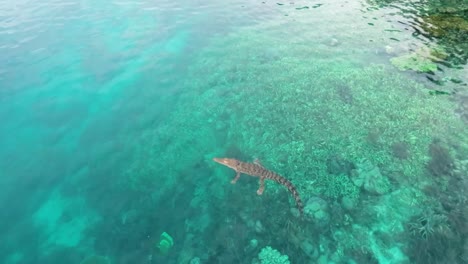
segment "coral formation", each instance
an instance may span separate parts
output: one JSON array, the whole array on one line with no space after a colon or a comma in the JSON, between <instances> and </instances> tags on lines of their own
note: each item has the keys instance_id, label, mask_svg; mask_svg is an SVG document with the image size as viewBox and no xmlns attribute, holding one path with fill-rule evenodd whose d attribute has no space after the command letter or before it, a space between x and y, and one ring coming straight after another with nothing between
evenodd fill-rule
<instances>
[{"instance_id":1,"label":"coral formation","mask_svg":"<svg viewBox=\"0 0 468 264\"><path fill-rule=\"evenodd\" d=\"M306 204L304 208L304 212L305 216L312 220L312 222L316 225L320 227L324 227L325 226L329 223L330 217L328 210L328 206L326 201L318 197L311 197L306 203Z\"/></svg>"},{"instance_id":2,"label":"coral formation","mask_svg":"<svg viewBox=\"0 0 468 264\"><path fill-rule=\"evenodd\" d=\"M390 183L387 177L382 175L379 168L371 163L368 159L364 159L356 165L357 169L353 170L351 178L353 182L356 186L361 187L368 192L374 194L378 194L382 195L390 191Z\"/></svg>"},{"instance_id":3,"label":"coral formation","mask_svg":"<svg viewBox=\"0 0 468 264\"><path fill-rule=\"evenodd\" d=\"M339 200L343 197L347 197L352 200L357 200L360 194L360 190L358 186L354 185L348 176L344 174L334 175L328 175L328 174L321 177L314 187L316 188L318 194L324 195L328 198L335 200Z\"/></svg>"},{"instance_id":4,"label":"coral formation","mask_svg":"<svg viewBox=\"0 0 468 264\"><path fill-rule=\"evenodd\" d=\"M262 249L258 255L259 261L260 259L260 264L290 264L290 262L288 257L289 256L283 255L277 250L269 246L267 246L263 248Z\"/></svg>"},{"instance_id":5,"label":"coral formation","mask_svg":"<svg viewBox=\"0 0 468 264\"><path fill-rule=\"evenodd\" d=\"M160 235L160 239L157 246L156 244L156 246L161 254L168 254L168 253L173 246L174 244L173 239L170 235L165 232L164 232Z\"/></svg>"},{"instance_id":6,"label":"coral formation","mask_svg":"<svg viewBox=\"0 0 468 264\"><path fill-rule=\"evenodd\" d=\"M454 246L460 242L450 228L447 217L443 214L437 213L431 210L423 213L423 214L415 216L408 226L408 231L411 235L409 247L409 255L412 261L419 263L425 263L432 264L444 262L447 263L458 263L457 257L458 246Z\"/></svg>"}]
</instances>

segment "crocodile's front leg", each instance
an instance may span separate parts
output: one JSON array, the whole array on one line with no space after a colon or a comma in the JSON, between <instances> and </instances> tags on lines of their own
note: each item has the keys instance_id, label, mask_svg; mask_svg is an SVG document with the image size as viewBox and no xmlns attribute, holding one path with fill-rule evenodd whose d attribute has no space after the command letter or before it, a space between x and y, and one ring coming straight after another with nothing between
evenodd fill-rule
<instances>
[{"instance_id":1,"label":"crocodile's front leg","mask_svg":"<svg viewBox=\"0 0 468 264\"><path fill-rule=\"evenodd\" d=\"M231 184L235 184L240 177L240 175L241 173L237 171L236 170L236 175L234 179L231 180Z\"/></svg>"},{"instance_id":2,"label":"crocodile's front leg","mask_svg":"<svg viewBox=\"0 0 468 264\"><path fill-rule=\"evenodd\" d=\"M260 185L258 191L257 189L257 193L258 195L262 195L262 194L264 190L264 177L260 177L259 183Z\"/></svg>"}]
</instances>

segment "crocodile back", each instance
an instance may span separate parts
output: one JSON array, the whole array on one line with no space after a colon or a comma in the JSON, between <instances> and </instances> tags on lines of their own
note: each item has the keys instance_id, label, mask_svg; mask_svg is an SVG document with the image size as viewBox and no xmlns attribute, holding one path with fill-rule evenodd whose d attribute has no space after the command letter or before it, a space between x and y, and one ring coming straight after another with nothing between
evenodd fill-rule
<instances>
[{"instance_id":1,"label":"crocodile back","mask_svg":"<svg viewBox=\"0 0 468 264\"><path fill-rule=\"evenodd\" d=\"M241 162L239 168L238 166L238 170L242 173L250 175L259 177L262 179L269 179L274 181L286 187L290 191L294 198L300 213L303 214L303 204L298 192L294 185L287 179L278 174L266 169L262 166L258 164Z\"/></svg>"}]
</instances>

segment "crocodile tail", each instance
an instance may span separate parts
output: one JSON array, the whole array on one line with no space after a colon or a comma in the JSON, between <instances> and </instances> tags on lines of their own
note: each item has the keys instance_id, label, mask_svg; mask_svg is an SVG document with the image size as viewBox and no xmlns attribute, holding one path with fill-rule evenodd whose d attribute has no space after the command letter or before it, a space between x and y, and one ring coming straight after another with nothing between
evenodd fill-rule
<instances>
[{"instance_id":1,"label":"crocodile tail","mask_svg":"<svg viewBox=\"0 0 468 264\"><path fill-rule=\"evenodd\" d=\"M275 174L272 178L273 180L286 187L292 194L294 198L301 216L303 215L303 204L298 192L297 191L294 185L287 179L279 175Z\"/></svg>"}]
</instances>

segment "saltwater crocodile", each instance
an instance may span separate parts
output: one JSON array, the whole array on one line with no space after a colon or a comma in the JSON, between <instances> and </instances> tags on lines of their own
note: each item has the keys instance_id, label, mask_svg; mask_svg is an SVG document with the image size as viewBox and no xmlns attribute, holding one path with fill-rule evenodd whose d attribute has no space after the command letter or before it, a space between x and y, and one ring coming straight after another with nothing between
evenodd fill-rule
<instances>
[{"instance_id":1,"label":"saltwater crocodile","mask_svg":"<svg viewBox=\"0 0 468 264\"><path fill-rule=\"evenodd\" d=\"M262 195L265 187L264 182L265 179L271 179L284 186L291 192L296 202L298 208L301 215L303 214L303 204L297 191L294 185L290 181L283 177L265 168L256 160L252 163L243 162L235 159L229 158L213 158L214 161L230 168L236 171L236 177L230 181L234 185L240 177L241 173L256 177L259 177L259 183L260 185L257 191L257 195Z\"/></svg>"}]
</instances>

